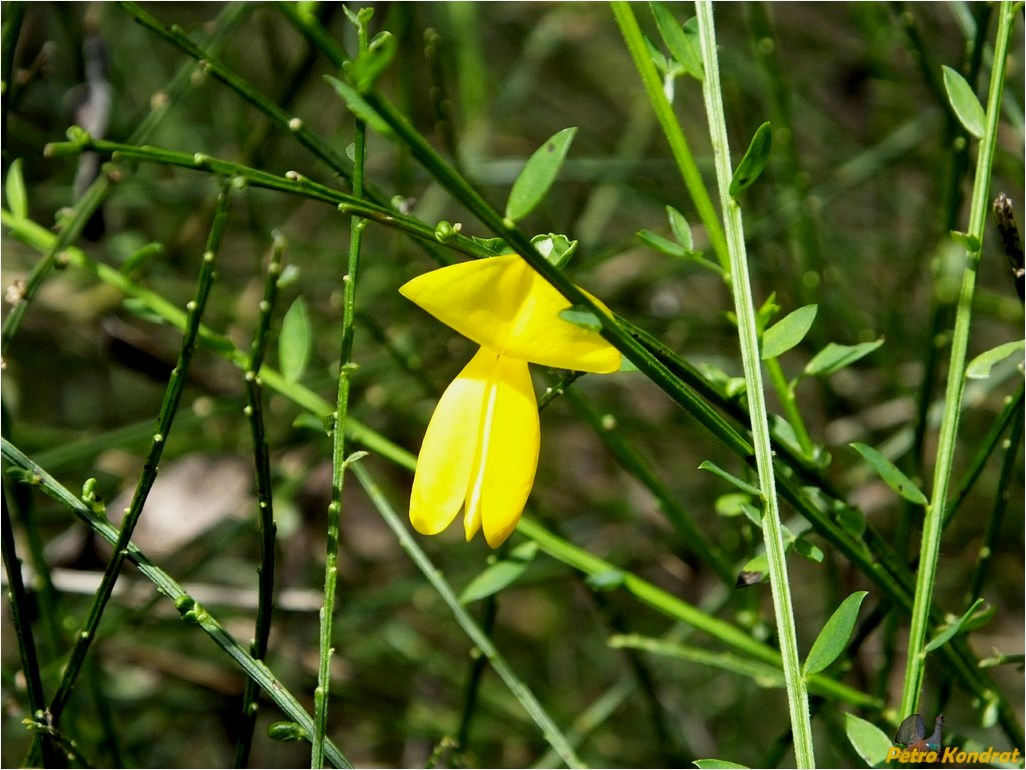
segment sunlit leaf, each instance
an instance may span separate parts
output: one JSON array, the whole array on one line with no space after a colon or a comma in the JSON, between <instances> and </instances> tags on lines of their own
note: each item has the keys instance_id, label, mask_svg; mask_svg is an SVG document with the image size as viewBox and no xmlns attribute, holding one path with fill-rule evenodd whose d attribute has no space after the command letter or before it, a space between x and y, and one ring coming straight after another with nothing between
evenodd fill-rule
<instances>
[{"instance_id":1,"label":"sunlit leaf","mask_svg":"<svg viewBox=\"0 0 1026 770\"><path fill-rule=\"evenodd\" d=\"M5 190L7 201L7 208L16 219L27 219L28 212L27 196L22 173L22 158L17 158L11 163L6 180Z\"/></svg>"},{"instance_id":2,"label":"sunlit leaf","mask_svg":"<svg viewBox=\"0 0 1026 770\"><path fill-rule=\"evenodd\" d=\"M763 496L760 489L742 480L719 467L713 462L706 460L699 465L699 469L710 471L742 491L757 497Z\"/></svg>"},{"instance_id":3,"label":"sunlit leaf","mask_svg":"<svg viewBox=\"0 0 1026 770\"><path fill-rule=\"evenodd\" d=\"M577 129L575 126L559 131L550 138L531 156L513 184L507 203L505 216L512 221L518 221L528 214L542 201L555 179L564 160Z\"/></svg>"},{"instance_id":4,"label":"sunlit leaf","mask_svg":"<svg viewBox=\"0 0 1026 770\"><path fill-rule=\"evenodd\" d=\"M966 370L966 377L972 379L985 379L989 377L993 367L1008 358L1023 350L1026 341L1020 340L1003 344L989 350L975 357L969 364Z\"/></svg>"},{"instance_id":5,"label":"sunlit leaf","mask_svg":"<svg viewBox=\"0 0 1026 770\"><path fill-rule=\"evenodd\" d=\"M949 102L959 120L968 132L978 139L982 138L985 130L986 114L979 100L971 87L961 74L947 66L943 66L943 79Z\"/></svg>"},{"instance_id":6,"label":"sunlit leaf","mask_svg":"<svg viewBox=\"0 0 1026 770\"><path fill-rule=\"evenodd\" d=\"M848 596L826 622L813 644L805 662L803 672L807 676L821 672L836 660L846 647L857 620L861 605L868 592L860 591Z\"/></svg>"},{"instance_id":7,"label":"sunlit leaf","mask_svg":"<svg viewBox=\"0 0 1026 770\"><path fill-rule=\"evenodd\" d=\"M928 502L927 498L919 488L885 456L877 450L863 443L856 442L849 445L857 451L885 482L889 487L906 500L916 504L925 506Z\"/></svg>"},{"instance_id":8,"label":"sunlit leaf","mask_svg":"<svg viewBox=\"0 0 1026 770\"><path fill-rule=\"evenodd\" d=\"M811 327L815 319L818 309L818 305L807 305L792 312L764 332L762 340L762 356L764 360L775 358L800 343Z\"/></svg>"},{"instance_id":9,"label":"sunlit leaf","mask_svg":"<svg viewBox=\"0 0 1026 770\"><path fill-rule=\"evenodd\" d=\"M890 738L880 728L864 719L850 713L844 713L845 729L848 740L854 749L871 768L880 765L886 760L888 751L892 745Z\"/></svg>"},{"instance_id":10,"label":"sunlit leaf","mask_svg":"<svg viewBox=\"0 0 1026 770\"><path fill-rule=\"evenodd\" d=\"M821 351L809 361L805 368L805 374L812 376L825 376L836 372L850 365L874 351L883 344L883 339L870 342L862 343L851 346L830 343Z\"/></svg>"},{"instance_id":11,"label":"sunlit leaf","mask_svg":"<svg viewBox=\"0 0 1026 770\"><path fill-rule=\"evenodd\" d=\"M302 297L298 297L285 314L279 338L279 364L282 376L289 382L296 382L302 377L308 362L312 344L312 332L305 302Z\"/></svg>"}]
</instances>

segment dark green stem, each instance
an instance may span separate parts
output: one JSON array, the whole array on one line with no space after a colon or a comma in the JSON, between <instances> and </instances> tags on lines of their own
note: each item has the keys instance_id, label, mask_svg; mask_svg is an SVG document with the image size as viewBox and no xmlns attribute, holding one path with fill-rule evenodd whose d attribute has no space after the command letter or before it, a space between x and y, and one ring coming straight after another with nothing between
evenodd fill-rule
<instances>
[{"instance_id":1,"label":"dark green stem","mask_svg":"<svg viewBox=\"0 0 1026 770\"><path fill-rule=\"evenodd\" d=\"M276 238L272 248L261 302L257 330L252 343L249 364L244 375L247 403L245 410L249 423L253 442L257 499L257 513L260 535L260 563L258 567L258 598L254 637L249 650L254 659L262 661L266 654L271 626L275 569L276 524L274 520L269 450L265 434L263 411L262 381L257 374L260 370L269 338L271 318L278 291L278 279L281 273L281 259L284 243L282 239ZM259 688L255 680L248 678L244 692L241 723L236 743L235 767L242 768L248 764L257 714Z\"/></svg>"}]
</instances>

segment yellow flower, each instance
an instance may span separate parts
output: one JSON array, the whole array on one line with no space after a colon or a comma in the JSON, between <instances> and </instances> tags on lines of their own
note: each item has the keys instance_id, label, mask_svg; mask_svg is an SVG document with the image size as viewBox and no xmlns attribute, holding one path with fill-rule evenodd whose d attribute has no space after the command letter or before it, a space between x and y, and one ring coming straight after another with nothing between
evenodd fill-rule
<instances>
[{"instance_id":1,"label":"yellow flower","mask_svg":"<svg viewBox=\"0 0 1026 770\"><path fill-rule=\"evenodd\" d=\"M421 275L400 287L401 294L482 347L444 392L429 423L417 463L410 504L410 522L419 533L430 535L444 531L465 506L464 527L468 542L481 528L490 547L498 547L516 527L531 489L537 466L540 441L539 415L527 363L605 374L620 368L620 353L597 333L560 319L559 313L572 305L518 255L512 254L449 266ZM592 298L604 312L609 312L601 302Z\"/></svg>"}]
</instances>

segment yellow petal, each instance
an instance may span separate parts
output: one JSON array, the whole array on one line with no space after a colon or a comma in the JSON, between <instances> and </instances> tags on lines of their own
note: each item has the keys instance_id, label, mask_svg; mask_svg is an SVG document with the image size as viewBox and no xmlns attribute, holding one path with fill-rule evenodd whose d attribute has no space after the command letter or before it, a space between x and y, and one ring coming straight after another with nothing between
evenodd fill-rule
<instances>
[{"instance_id":1,"label":"yellow petal","mask_svg":"<svg viewBox=\"0 0 1026 770\"><path fill-rule=\"evenodd\" d=\"M465 530L468 541L482 527L489 547L496 548L506 540L518 523L531 490L537 468L540 440L539 416L532 383L526 362L496 354L483 348L476 358L487 368L488 381L478 447L466 499Z\"/></svg>"},{"instance_id":2,"label":"yellow petal","mask_svg":"<svg viewBox=\"0 0 1026 770\"><path fill-rule=\"evenodd\" d=\"M443 531L457 515L467 494L477 447L480 442L480 427L487 382L483 376L480 351L448 387L442 396L429 423L417 462L410 504L410 519L413 526L420 534L432 535Z\"/></svg>"},{"instance_id":3,"label":"yellow petal","mask_svg":"<svg viewBox=\"0 0 1026 770\"><path fill-rule=\"evenodd\" d=\"M448 266L419 276L400 288L401 293L443 322L470 339L505 356L555 367L594 372L612 372L620 367L620 354L597 333L577 326L559 318L559 312L570 307L570 303L518 255L512 254Z\"/></svg>"}]
</instances>

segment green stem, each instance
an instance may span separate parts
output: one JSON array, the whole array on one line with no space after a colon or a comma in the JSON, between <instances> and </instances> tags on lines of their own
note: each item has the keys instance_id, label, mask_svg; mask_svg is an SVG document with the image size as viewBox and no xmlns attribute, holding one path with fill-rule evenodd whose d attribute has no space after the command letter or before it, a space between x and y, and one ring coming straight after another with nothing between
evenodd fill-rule
<instances>
[{"instance_id":1,"label":"green stem","mask_svg":"<svg viewBox=\"0 0 1026 770\"><path fill-rule=\"evenodd\" d=\"M348 463L345 454L345 427L347 423L351 378L356 366L352 361L356 304L356 292L363 232L366 221L354 214L352 218L347 271L342 280L344 287L341 348L336 406L332 436L332 499L328 507L324 591L324 603L320 613L318 686L315 691L314 732L312 738L311 768L320 768L323 764L323 747L327 730L327 715L330 687L330 663L334 650L332 643L338 567L338 553L345 473ZM364 165L366 150L366 124L357 117L355 127L352 185L354 196L358 199L364 195ZM346 13L357 27L360 53L365 53L369 47L366 23L370 14L362 12L358 14Z\"/></svg>"},{"instance_id":2,"label":"green stem","mask_svg":"<svg viewBox=\"0 0 1026 770\"><path fill-rule=\"evenodd\" d=\"M981 250L966 253L966 263L958 300L938 444L931 499L925 515L914 602L909 634L903 695L900 712L906 716L917 711L925 670L925 646L942 533L945 507L953 464L961 405L974 292ZM987 119L983 137L980 141L967 231L982 246L989 203L988 194L997 138L1009 43L1015 12L1015 3L1001 2L986 113Z\"/></svg>"},{"instance_id":3,"label":"green stem","mask_svg":"<svg viewBox=\"0 0 1026 770\"><path fill-rule=\"evenodd\" d=\"M195 622L224 651L233 659L248 676L255 679L270 699L280 707L287 717L308 733L312 732L312 718L264 663L253 659L244 648L220 623L185 592L181 585L153 563L134 543L129 542L123 550L125 558L137 566L141 574L151 581L161 594L170 599L185 619ZM3 459L26 472L31 479L30 483L74 513L98 535L111 545L116 545L120 537L119 530L108 520L99 516L5 438L1 438L0 443ZM351 767L350 763L333 744L327 743L326 756L337 767Z\"/></svg>"},{"instance_id":4,"label":"green stem","mask_svg":"<svg viewBox=\"0 0 1026 770\"><path fill-rule=\"evenodd\" d=\"M801 670L792 602L787 573L786 550L782 534L758 343L758 331L748 269L741 208L729 192L732 173L725 117L722 104L712 6L710 0L698 0L696 10L705 76L703 91L714 155L721 207L726 221L726 234L730 258L731 285L733 290L758 474L763 501L763 531L789 707L797 767L812 768L815 764L806 681Z\"/></svg>"},{"instance_id":5,"label":"green stem","mask_svg":"<svg viewBox=\"0 0 1026 770\"><path fill-rule=\"evenodd\" d=\"M276 525L274 521L269 449L266 438L263 415L262 380L256 375L260 370L268 341L272 314L278 291L278 279L281 273L281 258L284 247L284 239L276 238L272 247L259 314L257 331L252 342L250 357L244 378L247 400L246 412L253 442L257 498L257 516L260 534L260 562L258 568L258 598L254 637L249 649L254 659L262 661L267 651L273 607ZM248 678L244 692L241 722L236 742L235 767L240 768L248 766L257 713L259 689L255 680Z\"/></svg>"},{"instance_id":6,"label":"green stem","mask_svg":"<svg viewBox=\"0 0 1026 770\"><path fill-rule=\"evenodd\" d=\"M158 465L176 414L198 336L201 318L214 278L214 264L226 224L229 196L226 188L219 195L217 208L203 256L195 298L187 304L188 314L184 337L176 366L169 380L148 455L131 504L125 514L114 550L83 626L77 637L59 687L50 704L50 714L54 724L58 722L92 642L101 618L124 564L131 536L156 477Z\"/></svg>"},{"instance_id":7,"label":"green stem","mask_svg":"<svg viewBox=\"0 0 1026 770\"><path fill-rule=\"evenodd\" d=\"M545 739L569 767L581 767L582 763L564 734L555 724L529 689L516 675L488 637L473 620L459 601L449 584L423 551L405 527L401 518L367 470L364 463L358 462L351 466L354 474L378 511L395 534L401 546L409 555L448 606L461 627L541 730Z\"/></svg>"},{"instance_id":8,"label":"green stem","mask_svg":"<svg viewBox=\"0 0 1026 770\"><path fill-rule=\"evenodd\" d=\"M711 199L677 119L663 89L663 85L652 61L642 33L629 2L618 0L612 3L612 9L654 111L666 137L683 179L725 274L729 276L730 258L723 230Z\"/></svg>"}]
</instances>

